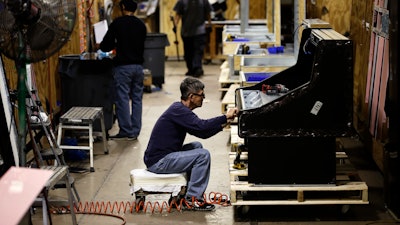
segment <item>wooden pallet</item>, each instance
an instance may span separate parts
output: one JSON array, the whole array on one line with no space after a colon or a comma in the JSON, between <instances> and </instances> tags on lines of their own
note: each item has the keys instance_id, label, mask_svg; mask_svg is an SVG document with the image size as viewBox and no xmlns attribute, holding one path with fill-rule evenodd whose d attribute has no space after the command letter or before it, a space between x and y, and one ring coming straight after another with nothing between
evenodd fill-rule
<instances>
[{"instance_id":1,"label":"wooden pallet","mask_svg":"<svg viewBox=\"0 0 400 225\"><path fill-rule=\"evenodd\" d=\"M368 187L365 182L360 181L354 168L348 163L343 163L347 156L342 151L337 154L338 159L341 163L337 164L336 184L298 185L257 185L247 182L248 173L247 169L239 170L233 168L233 162L230 166L231 189L230 194L232 205L323 205L334 204L338 205L363 204L369 204L368 197ZM245 152L241 154L241 160L246 161L248 156ZM235 159L235 152L230 153L230 163Z\"/></svg>"},{"instance_id":2,"label":"wooden pallet","mask_svg":"<svg viewBox=\"0 0 400 225\"><path fill-rule=\"evenodd\" d=\"M240 82L239 76L237 75L231 75L230 69L229 67L229 63L225 63L224 61L224 67L221 66L221 70L218 82L219 82L220 88L219 86L219 91L221 91L221 99L223 99L231 84L239 84Z\"/></svg>"},{"instance_id":3,"label":"wooden pallet","mask_svg":"<svg viewBox=\"0 0 400 225\"><path fill-rule=\"evenodd\" d=\"M231 125L231 133L230 138L232 149L230 150L235 151L234 148L234 147L240 144L244 144L244 138L240 138L238 135L238 126L236 125Z\"/></svg>"}]
</instances>

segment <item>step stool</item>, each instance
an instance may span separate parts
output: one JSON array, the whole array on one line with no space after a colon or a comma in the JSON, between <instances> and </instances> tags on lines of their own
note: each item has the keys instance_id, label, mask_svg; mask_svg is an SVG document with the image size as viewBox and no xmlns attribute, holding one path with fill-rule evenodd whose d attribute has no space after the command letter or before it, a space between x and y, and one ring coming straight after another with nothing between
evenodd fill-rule
<instances>
[{"instance_id":1,"label":"step stool","mask_svg":"<svg viewBox=\"0 0 400 225\"><path fill-rule=\"evenodd\" d=\"M107 140L104 122L104 117L102 107L73 107L60 117L60 122L58 128L57 143L61 149L82 150L89 150L90 156L90 172L94 172L93 157L93 141L94 143L93 134L93 122L100 118L102 140L105 154L108 154ZM82 145L75 146L65 145L61 145L61 140L63 136L63 129L78 130L88 130L89 136L89 146L80 146Z\"/></svg>"},{"instance_id":2,"label":"step stool","mask_svg":"<svg viewBox=\"0 0 400 225\"><path fill-rule=\"evenodd\" d=\"M171 197L175 197L179 195L184 195L186 191L187 181L186 177L186 173L163 174L159 174L153 173L145 169L133 169L130 173L130 194L135 195L137 204L140 200L144 201L147 194L153 194L164 193L171 194Z\"/></svg>"},{"instance_id":3,"label":"step stool","mask_svg":"<svg viewBox=\"0 0 400 225\"><path fill-rule=\"evenodd\" d=\"M37 109L37 111L29 111L29 120L27 120L28 132L31 138L29 145L33 147L32 149L36 152L34 155L35 162L40 164L40 166L44 166L46 161L47 166L51 165L63 166L67 167L64 157L63 150L59 147L57 143L55 134L54 134L51 121L46 113L42 112L43 108L39 108L35 105L29 108L32 109ZM77 190L75 186L75 179L67 174L67 179L60 179L57 183L53 185L52 189L65 188L72 188L74 195L74 202L79 202L80 198ZM44 148L45 144L40 140L47 140L48 148ZM33 104L37 103L39 105L37 100ZM45 139L42 137L46 137Z\"/></svg>"},{"instance_id":4,"label":"step stool","mask_svg":"<svg viewBox=\"0 0 400 225\"><path fill-rule=\"evenodd\" d=\"M41 166L40 169L52 171L53 173L52 175L46 184L44 189L42 191L42 197L40 198L42 202L43 214L43 225L52 224L51 214L49 209L50 205L49 206L48 192L53 189L56 184L61 180L64 180L68 184L69 174L68 166ZM66 184L68 200L68 204L70 211L72 222L73 225L78 225L77 221L75 211L76 198L75 200L70 186Z\"/></svg>"}]
</instances>

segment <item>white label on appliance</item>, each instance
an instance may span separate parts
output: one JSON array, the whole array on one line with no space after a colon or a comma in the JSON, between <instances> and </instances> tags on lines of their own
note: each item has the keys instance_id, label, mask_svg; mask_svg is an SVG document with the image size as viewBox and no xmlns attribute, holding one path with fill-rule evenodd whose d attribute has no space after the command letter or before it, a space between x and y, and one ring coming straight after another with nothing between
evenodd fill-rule
<instances>
[{"instance_id":1,"label":"white label on appliance","mask_svg":"<svg viewBox=\"0 0 400 225\"><path fill-rule=\"evenodd\" d=\"M311 114L317 115L319 111L322 107L323 103L319 101L316 101L311 111Z\"/></svg>"}]
</instances>

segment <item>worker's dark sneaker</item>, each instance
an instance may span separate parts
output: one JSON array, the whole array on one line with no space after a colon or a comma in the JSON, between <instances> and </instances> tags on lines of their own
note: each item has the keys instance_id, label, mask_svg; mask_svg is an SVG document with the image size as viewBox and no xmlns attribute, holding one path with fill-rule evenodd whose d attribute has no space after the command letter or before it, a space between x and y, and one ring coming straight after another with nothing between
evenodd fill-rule
<instances>
[{"instance_id":1,"label":"worker's dark sneaker","mask_svg":"<svg viewBox=\"0 0 400 225\"><path fill-rule=\"evenodd\" d=\"M192 75L195 77L199 77L203 75L204 75L204 73L203 69L199 68L197 69L196 69Z\"/></svg>"},{"instance_id":2,"label":"worker's dark sneaker","mask_svg":"<svg viewBox=\"0 0 400 225\"><path fill-rule=\"evenodd\" d=\"M183 206L182 204L184 210L202 211L211 211L215 209L215 206L212 204L205 202L201 200L194 200L194 201L186 199L186 201L182 202Z\"/></svg>"},{"instance_id":3,"label":"worker's dark sneaker","mask_svg":"<svg viewBox=\"0 0 400 225\"><path fill-rule=\"evenodd\" d=\"M137 137L131 136L133 137L121 135L122 134L116 134L118 135L109 136L109 139L112 140L121 140L132 141L137 140Z\"/></svg>"}]
</instances>

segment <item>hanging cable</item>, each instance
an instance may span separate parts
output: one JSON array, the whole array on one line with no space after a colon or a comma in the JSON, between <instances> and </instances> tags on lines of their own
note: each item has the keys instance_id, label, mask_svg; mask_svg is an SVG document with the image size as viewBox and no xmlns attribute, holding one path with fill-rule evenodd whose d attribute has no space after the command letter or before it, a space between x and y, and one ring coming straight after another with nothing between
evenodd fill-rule
<instances>
[{"instance_id":1,"label":"hanging cable","mask_svg":"<svg viewBox=\"0 0 400 225\"><path fill-rule=\"evenodd\" d=\"M293 32L293 36L295 36L298 30L301 26L305 25L305 23L301 22L303 23L301 23L295 28Z\"/></svg>"}]
</instances>

